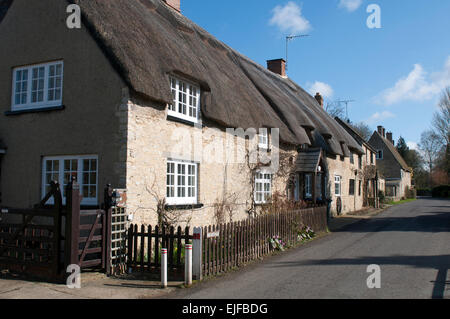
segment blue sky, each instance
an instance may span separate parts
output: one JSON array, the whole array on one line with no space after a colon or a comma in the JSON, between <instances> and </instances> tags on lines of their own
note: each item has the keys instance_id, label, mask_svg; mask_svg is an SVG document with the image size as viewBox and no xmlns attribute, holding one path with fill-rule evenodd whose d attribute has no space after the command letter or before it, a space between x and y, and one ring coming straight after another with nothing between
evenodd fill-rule
<instances>
[{"instance_id":1,"label":"blue sky","mask_svg":"<svg viewBox=\"0 0 450 319\"><path fill-rule=\"evenodd\" d=\"M311 36L290 42L288 76L313 94L319 89L329 102L350 99L357 101L349 105L349 117L354 122L365 121L374 130L378 124L393 132L396 141L401 134L407 142L418 143L422 132L431 127L431 120L443 87L450 86L450 1L444 0L306 0L298 1L262 0L229 1L207 0L181 0L183 14L225 43L262 65L266 66L266 60L285 57L285 36L291 34L307 34ZM366 22L370 14L365 11L370 4L377 4L381 9L381 29L368 29Z\"/></svg>"}]
</instances>

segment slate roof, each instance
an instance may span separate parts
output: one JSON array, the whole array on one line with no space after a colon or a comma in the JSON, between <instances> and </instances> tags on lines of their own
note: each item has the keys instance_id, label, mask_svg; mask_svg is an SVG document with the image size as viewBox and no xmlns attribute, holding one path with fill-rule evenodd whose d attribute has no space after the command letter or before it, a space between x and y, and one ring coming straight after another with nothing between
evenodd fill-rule
<instances>
[{"instance_id":1,"label":"slate roof","mask_svg":"<svg viewBox=\"0 0 450 319\"><path fill-rule=\"evenodd\" d=\"M296 171L299 172L308 173L312 173L317 172L318 166L319 166L322 155L322 153L321 149L310 149L306 150L303 150L299 152L296 163Z\"/></svg>"},{"instance_id":2,"label":"slate roof","mask_svg":"<svg viewBox=\"0 0 450 319\"><path fill-rule=\"evenodd\" d=\"M403 170L410 172L414 170L410 167L409 167L392 142L391 142L376 131L373 133L385 144L388 149L392 154L397 162L399 163ZM371 139L374 137L373 135Z\"/></svg>"}]
</instances>

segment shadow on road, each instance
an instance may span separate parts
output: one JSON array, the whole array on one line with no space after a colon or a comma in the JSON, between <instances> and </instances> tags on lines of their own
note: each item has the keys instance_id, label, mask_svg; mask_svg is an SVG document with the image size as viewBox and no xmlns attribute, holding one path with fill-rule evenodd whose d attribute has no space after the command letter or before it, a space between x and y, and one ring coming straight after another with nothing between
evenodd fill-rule
<instances>
[{"instance_id":1,"label":"shadow on road","mask_svg":"<svg viewBox=\"0 0 450 319\"><path fill-rule=\"evenodd\" d=\"M423 215L412 217L388 217L369 219L356 223L334 230L332 232L358 232L365 233L369 232L392 231L419 232L428 232L433 233L446 232L450 232L450 211L448 212L428 212Z\"/></svg>"},{"instance_id":2,"label":"shadow on road","mask_svg":"<svg viewBox=\"0 0 450 319\"><path fill-rule=\"evenodd\" d=\"M418 268L429 268L438 270L437 280L433 282L434 286L432 296L435 299L444 299L445 287L449 284L446 280L447 272L450 267L450 255L438 255L436 256L401 256L379 257L340 258L321 260L311 260L288 262L274 262L272 267L284 267L320 265L324 266L337 265L367 265L374 264L382 266L383 265L393 265L408 266Z\"/></svg>"}]
</instances>

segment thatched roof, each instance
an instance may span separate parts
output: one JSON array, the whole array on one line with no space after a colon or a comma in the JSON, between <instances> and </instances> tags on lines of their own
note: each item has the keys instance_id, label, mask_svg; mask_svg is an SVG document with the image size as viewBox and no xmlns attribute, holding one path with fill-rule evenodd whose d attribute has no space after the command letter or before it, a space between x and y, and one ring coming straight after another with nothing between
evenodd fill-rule
<instances>
[{"instance_id":1,"label":"thatched roof","mask_svg":"<svg viewBox=\"0 0 450 319\"><path fill-rule=\"evenodd\" d=\"M179 13L165 5L162 0L66 0L81 6L84 23L113 65L134 93L162 103L171 103L171 92L169 82L169 74L178 74L200 83L202 90L202 116L226 127L243 128L280 128L280 141L297 145L304 144L325 146L326 152L337 155L347 155L349 147L360 153L364 152L356 141L332 118L323 109L314 98L292 81L281 77L267 70L216 39L210 34Z\"/></svg>"}]
</instances>

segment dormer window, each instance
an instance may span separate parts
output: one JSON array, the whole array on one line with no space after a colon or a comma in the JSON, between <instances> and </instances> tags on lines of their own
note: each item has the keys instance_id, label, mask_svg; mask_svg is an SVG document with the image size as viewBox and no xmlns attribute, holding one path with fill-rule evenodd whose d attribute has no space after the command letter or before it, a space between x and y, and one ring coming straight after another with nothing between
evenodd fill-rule
<instances>
[{"instance_id":1,"label":"dormer window","mask_svg":"<svg viewBox=\"0 0 450 319\"><path fill-rule=\"evenodd\" d=\"M15 68L13 72L12 107L12 111L17 111L29 109L35 109L59 106L62 105L63 79L63 61L54 62Z\"/></svg>"},{"instance_id":2,"label":"dormer window","mask_svg":"<svg viewBox=\"0 0 450 319\"><path fill-rule=\"evenodd\" d=\"M269 142L268 129L266 128L262 128L259 130L258 139L258 147L261 149L269 149Z\"/></svg>"},{"instance_id":3,"label":"dormer window","mask_svg":"<svg viewBox=\"0 0 450 319\"><path fill-rule=\"evenodd\" d=\"M171 84L171 88L173 99L173 103L169 106L168 115L184 120L195 123L199 122L198 121L200 109L200 94L201 92L199 86L176 78L171 77L170 80Z\"/></svg>"}]
</instances>

